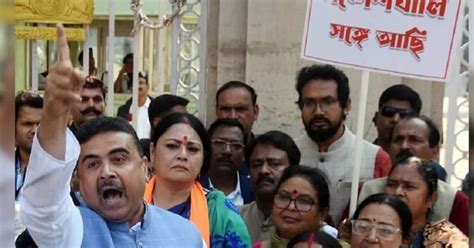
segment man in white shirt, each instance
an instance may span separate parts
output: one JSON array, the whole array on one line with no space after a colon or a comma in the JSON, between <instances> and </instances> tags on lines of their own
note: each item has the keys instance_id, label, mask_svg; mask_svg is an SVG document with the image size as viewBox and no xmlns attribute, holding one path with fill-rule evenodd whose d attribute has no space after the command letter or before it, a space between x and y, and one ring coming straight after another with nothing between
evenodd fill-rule
<instances>
[{"instance_id":1,"label":"man in white shirt","mask_svg":"<svg viewBox=\"0 0 474 248\"><path fill-rule=\"evenodd\" d=\"M232 119L217 119L210 127L208 131L211 143L211 152L209 169L206 174L200 175L200 180L203 187L210 189L217 189L221 191L237 206L249 203L255 199L251 189L250 179L246 176L239 173L239 167L243 164L244 160L245 137L243 125L239 121Z\"/></svg>"},{"instance_id":2,"label":"man in white shirt","mask_svg":"<svg viewBox=\"0 0 474 248\"><path fill-rule=\"evenodd\" d=\"M301 164L318 168L324 171L329 178L330 184L330 213L336 226L341 219L344 209L349 202L353 168L356 136L344 125L344 121L351 107L349 80L344 72L330 65L314 65L304 67L298 72L296 86L298 94L297 104L301 111L301 117L306 130L305 134L294 140L301 152ZM391 162L388 154L379 147L364 140L362 144L362 161L360 169L360 181L366 181L373 178L386 176L391 169Z\"/></svg>"},{"instance_id":3,"label":"man in white shirt","mask_svg":"<svg viewBox=\"0 0 474 248\"><path fill-rule=\"evenodd\" d=\"M148 109L152 99L148 94L149 89L148 78L147 74L144 72L139 72L138 103L138 107L136 115L138 119L137 123L137 127L136 131L139 139L149 139L151 130L151 125L149 121L148 113ZM126 119L131 122L134 117L132 105L132 97L127 102L118 109L118 116Z\"/></svg>"},{"instance_id":4,"label":"man in white shirt","mask_svg":"<svg viewBox=\"0 0 474 248\"><path fill-rule=\"evenodd\" d=\"M59 56L58 63L50 68L44 100L44 110L40 125L34 139L29 167L20 198L22 220L39 247L126 247L136 246L145 247L176 247L182 244L187 247L201 247L206 246L196 227L186 220L167 211L144 203L143 196L146 182L147 160L144 156L133 128L125 121L119 118L101 117L85 123L76 131L77 140L67 126L67 122L72 106L79 101L84 79L79 70L73 68L69 56L69 50L63 25L57 25ZM82 195L88 207L75 207L69 195L69 184L72 172L76 165Z\"/></svg>"}]
</instances>

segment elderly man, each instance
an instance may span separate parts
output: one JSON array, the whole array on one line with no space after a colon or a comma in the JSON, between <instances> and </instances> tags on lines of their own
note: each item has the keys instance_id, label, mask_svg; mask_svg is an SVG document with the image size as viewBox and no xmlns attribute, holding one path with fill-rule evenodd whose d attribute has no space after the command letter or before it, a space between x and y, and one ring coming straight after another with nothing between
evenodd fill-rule
<instances>
[{"instance_id":1,"label":"elderly man","mask_svg":"<svg viewBox=\"0 0 474 248\"><path fill-rule=\"evenodd\" d=\"M247 148L245 156L250 166L250 172L252 185L255 192L256 200L249 204L244 205L239 208L241 215L247 226L252 242L268 240L274 228L271 218L271 211L273 204L273 198L276 191L276 187L285 168L294 165L298 165L300 161L300 151L290 136L279 131L271 131L258 136Z\"/></svg>"},{"instance_id":2,"label":"elderly man","mask_svg":"<svg viewBox=\"0 0 474 248\"><path fill-rule=\"evenodd\" d=\"M79 70L73 68L69 56L69 50L63 26L59 24L58 29L59 61L50 69L45 96L44 112L38 132L34 139L29 168L20 199L22 217L31 235L39 247L187 247L203 247L204 243L196 227L186 220L167 211L144 203L143 198L146 181L147 160L143 155L135 131L125 120L119 118L101 117L84 123L76 132L77 139L66 127L69 114L73 105L80 100L80 94L84 79ZM88 207L75 207L69 197L69 179L77 163L81 193Z\"/></svg>"}]
</instances>

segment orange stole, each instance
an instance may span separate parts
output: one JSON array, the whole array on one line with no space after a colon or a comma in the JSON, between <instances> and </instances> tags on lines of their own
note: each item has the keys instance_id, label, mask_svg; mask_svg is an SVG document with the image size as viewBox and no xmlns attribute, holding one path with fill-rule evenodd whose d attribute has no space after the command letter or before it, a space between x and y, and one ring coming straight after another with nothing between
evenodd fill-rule
<instances>
[{"instance_id":1,"label":"orange stole","mask_svg":"<svg viewBox=\"0 0 474 248\"><path fill-rule=\"evenodd\" d=\"M205 197L204 191L200 183L196 180L191 190L191 203L190 216L189 220L196 225L200 232L203 238L206 243L207 247L210 247L210 234L209 213L206 195ZM153 193L156 183L156 178L154 175L146 186L144 195L144 199L148 204L153 204Z\"/></svg>"}]
</instances>

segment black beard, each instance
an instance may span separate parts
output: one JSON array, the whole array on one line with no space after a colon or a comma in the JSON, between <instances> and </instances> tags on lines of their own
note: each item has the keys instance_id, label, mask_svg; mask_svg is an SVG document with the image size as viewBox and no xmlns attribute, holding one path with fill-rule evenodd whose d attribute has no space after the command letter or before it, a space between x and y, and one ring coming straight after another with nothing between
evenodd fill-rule
<instances>
[{"instance_id":1,"label":"black beard","mask_svg":"<svg viewBox=\"0 0 474 248\"><path fill-rule=\"evenodd\" d=\"M343 122L343 117L340 118L339 121L334 124L332 123L327 119L314 117L315 118L312 118L309 124L305 125L305 129L309 137L315 142L322 142L326 141L334 136L337 132L341 126ZM324 119L328 125L329 127L325 129L314 130L313 131L311 127L313 122L317 120L318 119Z\"/></svg>"}]
</instances>

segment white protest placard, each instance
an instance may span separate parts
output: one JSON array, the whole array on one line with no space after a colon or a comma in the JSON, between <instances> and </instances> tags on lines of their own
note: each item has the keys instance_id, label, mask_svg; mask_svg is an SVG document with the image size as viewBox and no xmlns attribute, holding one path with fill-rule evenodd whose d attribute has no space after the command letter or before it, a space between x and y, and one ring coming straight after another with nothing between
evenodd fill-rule
<instances>
[{"instance_id":1,"label":"white protest placard","mask_svg":"<svg viewBox=\"0 0 474 248\"><path fill-rule=\"evenodd\" d=\"M308 0L304 33L301 52L303 58L324 63L331 63L366 70L436 81L446 81L451 53L455 41L454 36L462 29L456 27L461 9L461 0Z\"/></svg>"}]
</instances>

